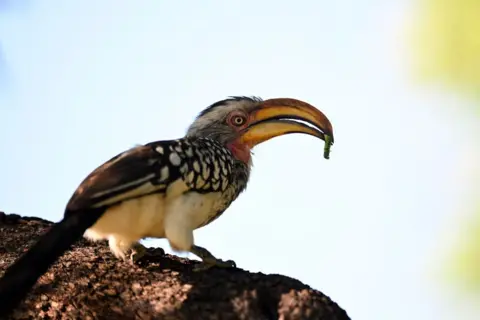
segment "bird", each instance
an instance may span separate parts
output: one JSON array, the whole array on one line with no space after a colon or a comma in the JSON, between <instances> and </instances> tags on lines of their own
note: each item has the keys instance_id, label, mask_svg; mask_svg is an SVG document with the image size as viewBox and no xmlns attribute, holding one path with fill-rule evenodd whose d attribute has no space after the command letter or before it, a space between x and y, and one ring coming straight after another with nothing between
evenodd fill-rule
<instances>
[{"instance_id":1,"label":"bird","mask_svg":"<svg viewBox=\"0 0 480 320\"><path fill-rule=\"evenodd\" d=\"M131 251L130 260L134 262L142 258L147 250L139 242L145 238L165 238L175 252L190 252L202 259L196 266L195 271L207 270L212 267L236 268L235 261L218 259L205 248L195 244L193 231L205 226L218 219L237 197L246 190L252 166L252 151L254 147L273 138L292 133L302 133L324 140L324 158L329 159L330 148L334 141L332 124L323 112L306 102L292 98L274 98L265 100L254 96L232 96L209 105L201 111L187 129L184 138L156 141L135 146L116 155L95 169L80 183L67 203L62 221L56 223L25 253L8 268L0 280L0 315L9 314L25 297L38 280L58 258L82 237L95 241L106 240L113 255L119 259L128 260L127 254Z\"/></svg>"}]
</instances>

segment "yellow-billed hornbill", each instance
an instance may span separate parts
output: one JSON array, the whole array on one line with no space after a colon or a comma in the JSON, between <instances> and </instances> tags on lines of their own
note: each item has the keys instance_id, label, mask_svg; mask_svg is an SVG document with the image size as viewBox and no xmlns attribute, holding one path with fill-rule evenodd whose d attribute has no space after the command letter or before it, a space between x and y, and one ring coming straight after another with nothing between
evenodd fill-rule
<instances>
[{"instance_id":1,"label":"yellow-billed hornbill","mask_svg":"<svg viewBox=\"0 0 480 320\"><path fill-rule=\"evenodd\" d=\"M91 239L107 239L112 252L118 257L125 258L129 249L134 249L134 260L141 256L145 249L137 242L143 238L166 238L174 250L194 253L202 259L200 270L211 266L234 267L234 262L217 259L205 249L194 244L193 231L213 221L221 215L246 187L250 173L252 148L258 144L275 137L291 133L305 133L325 140L324 158L328 158L330 146L333 142L332 124L322 112L305 102L287 98L263 100L259 98L233 97L215 103L202 111L189 128L185 138L152 142L123 152L98 167L80 184L67 204L63 219L42 236L27 252L8 268L0 282L0 314L6 314L25 297L41 275L74 243L84 235Z\"/></svg>"}]
</instances>

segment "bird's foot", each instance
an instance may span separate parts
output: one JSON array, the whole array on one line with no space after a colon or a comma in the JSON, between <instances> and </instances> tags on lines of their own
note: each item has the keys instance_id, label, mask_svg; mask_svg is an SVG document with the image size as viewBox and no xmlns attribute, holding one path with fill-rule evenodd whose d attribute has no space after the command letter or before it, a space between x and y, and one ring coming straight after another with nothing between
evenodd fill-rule
<instances>
[{"instance_id":1,"label":"bird's foot","mask_svg":"<svg viewBox=\"0 0 480 320\"><path fill-rule=\"evenodd\" d=\"M140 243L138 242L134 244L131 249L130 260L132 263L136 263L137 262L146 255L147 251L147 248Z\"/></svg>"},{"instance_id":2,"label":"bird's foot","mask_svg":"<svg viewBox=\"0 0 480 320\"><path fill-rule=\"evenodd\" d=\"M197 272L200 271L204 271L216 266L222 268L236 268L236 265L234 261L230 260L225 261L214 257L207 249L194 245L193 244L191 252L196 255L202 259L201 263L194 266L193 270Z\"/></svg>"}]
</instances>

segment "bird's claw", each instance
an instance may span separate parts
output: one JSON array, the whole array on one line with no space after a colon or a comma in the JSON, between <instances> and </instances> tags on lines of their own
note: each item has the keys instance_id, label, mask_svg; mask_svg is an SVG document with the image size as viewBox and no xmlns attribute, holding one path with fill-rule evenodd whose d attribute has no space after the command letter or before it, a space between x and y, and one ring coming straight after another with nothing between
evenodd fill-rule
<instances>
[{"instance_id":1,"label":"bird's claw","mask_svg":"<svg viewBox=\"0 0 480 320\"><path fill-rule=\"evenodd\" d=\"M236 264L234 261L230 260L225 261L220 259L215 259L213 260L203 260L201 263L197 264L193 267L193 271L197 272L204 271L205 271L213 267L226 268L236 268Z\"/></svg>"},{"instance_id":2,"label":"bird's claw","mask_svg":"<svg viewBox=\"0 0 480 320\"><path fill-rule=\"evenodd\" d=\"M130 260L131 263L136 263L146 255L147 251L146 247L139 243L137 243L133 245L131 249Z\"/></svg>"},{"instance_id":3,"label":"bird's claw","mask_svg":"<svg viewBox=\"0 0 480 320\"><path fill-rule=\"evenodd\" d=\"M204 248L194 245L190 251L202 259L201 263L195 265L193 269L195 271L204 271L209 269L213 267L228 268L236 268L236 264L234 261L230 260L225 261L220 259L215 258L209 251Z\"/></svg>"}]
</instances>

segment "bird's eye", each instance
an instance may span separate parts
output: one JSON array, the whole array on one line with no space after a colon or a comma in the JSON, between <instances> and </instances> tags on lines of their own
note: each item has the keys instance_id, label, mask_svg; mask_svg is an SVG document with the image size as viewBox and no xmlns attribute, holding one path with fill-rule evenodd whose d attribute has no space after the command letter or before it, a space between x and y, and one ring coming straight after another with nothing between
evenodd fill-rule
<instances>
[{"instance_id":1,"label":"bird's eye","mask_svg":"<svg viewBox=\"0 0 480 320\"><path fill-rule=\"evenodd\" d=\"M231 123L236 126L241 126L245 124L246 120L246 118L244 116L240 115L234 115L231 119Z\"/></svg>"}]
</instances>

